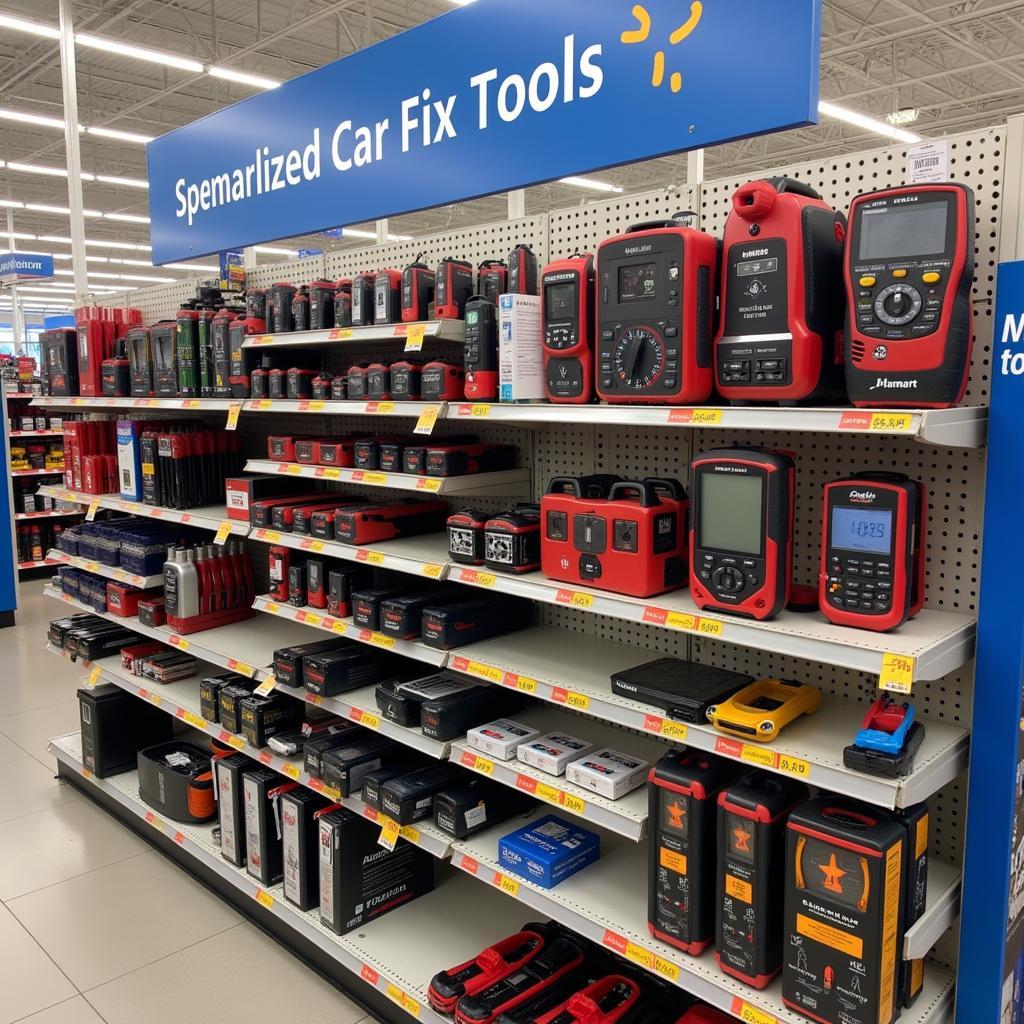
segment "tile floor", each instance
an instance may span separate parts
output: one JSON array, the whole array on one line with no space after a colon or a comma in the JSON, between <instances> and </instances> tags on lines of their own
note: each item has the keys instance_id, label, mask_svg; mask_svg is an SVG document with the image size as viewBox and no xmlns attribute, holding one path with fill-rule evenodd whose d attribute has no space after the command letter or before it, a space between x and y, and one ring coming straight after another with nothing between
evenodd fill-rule
<instances>
[{"instance_id":1,"label":"tile floor","mask_svg":"<svg viewBox=\"0 0 1024 1024\"><path fill-rule=\"evenodd\" d=\"M0 762L6 783L0 789L0 982L0 1024L135 1024L142 1019L152 1024L228 1024L294 1019L313 1024L353 1024L366 1016L362 1010L101 809L53 777L54 763L46 748L48 738L78 728L76 690L83 672L45 650L45 624L62 612L62 605L41 595L42 582L22 583L16 627L0 630ZM217 979L217 990L234 992L233 1001L193 1000L183 1005L197 978ZM251 984L253 978L272 978L273 984Z\"/></svg>"}]
</instances>

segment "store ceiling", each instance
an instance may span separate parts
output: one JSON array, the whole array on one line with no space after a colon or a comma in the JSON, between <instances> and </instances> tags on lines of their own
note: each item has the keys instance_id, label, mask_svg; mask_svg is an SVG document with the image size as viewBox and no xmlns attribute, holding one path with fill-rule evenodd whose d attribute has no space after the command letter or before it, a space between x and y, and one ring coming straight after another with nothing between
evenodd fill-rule
<instances>
[{"instance_id":1,"label":"store ceiling","mask_svg":"<svg viewBox=\"0 0 1024 1024\"><path fill-rule=\"evenodd\" d=\"M909 129L926 138L994 123L1024 108L1024 1L986 0L911 3L904 0L824 0L821 98L880 119L896 110L915 109L920 115ZM84 0L73 5L78 30L284 81L452 9L449 0ZM77 47L80 123L156 136L258 92L255 88L81 46ZM62 118L61 75L56 42L0 26L0 108ZM706 175L741 174L784 162L839 153L879 142L879 136L827 118L817 127L718 147L706 152ZM63 132L51 128L0 119L0 161L64 167ZM505 197L500 196L393 219L391 232L414 235L505 217ZM145 179L145 146L83 134L82 169L96 175ZM684 155L602 172L599 177L632 192L684 182L687 162ZM68 205L64 178L1 168L0 195L25 203ZM146 190L91 180L85 183L85 207L103 212L143 216L147 213ZM557 183L528 190L527 210L531 213L608 197ZM86 221L86 237L99 241L148 242L148 226L99 218ZM35 235L68 236L67 216L17 208L14 229ZM57 0L0 0L0 12L57 25ZM733 59L757 60L756 40L745 40L739 30ZM89 247L91 256L148 260L147 253ZM286 248L330 248L334 243L320 237L282 242ZM145 268L93 262L90 271L146 274ZM60 243L19 241L19 246L43 251L69 249ZM155 276L178 277L183 270L149 270Z\"/></svg>"}]
</instances>

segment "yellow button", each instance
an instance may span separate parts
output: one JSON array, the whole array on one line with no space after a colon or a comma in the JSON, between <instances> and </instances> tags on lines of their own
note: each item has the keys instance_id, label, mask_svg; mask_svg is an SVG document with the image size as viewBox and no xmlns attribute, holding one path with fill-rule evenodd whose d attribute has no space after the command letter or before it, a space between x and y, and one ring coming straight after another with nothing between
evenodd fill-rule
<instances>
[{"instance_id":1,"label":"yellow button","mask_svg":"<svg viewBox=\"0 0 1024 1024\"><path fill-rule=\"evenodd\" d=\"M859 280L859 286L867 288L873 287L876 283L876 278L873 276L867 275L869 276L862 276Z\"/></svg>"},{"instance_id":2,"label":"yellow button","mask_svg":"<svg viewBox=\"0 0 1024 1024\"><path fill-rule=\"evenodd\" d=\"M905 269L897 269L892 271L892 275L894 278L901 279L906 277L909 272Z\"/></svg>"},{"instance_id":3,"label":"yellow button","mask_svg":"<svg viewBox=\"0 0 1024 1024\"><path fill-rule=\"evenodd\" d=\"M941 275L937 272L927 272L922 275L922 281L927 284L935 284L941 281Z\"/></svg>"}]
</instances>

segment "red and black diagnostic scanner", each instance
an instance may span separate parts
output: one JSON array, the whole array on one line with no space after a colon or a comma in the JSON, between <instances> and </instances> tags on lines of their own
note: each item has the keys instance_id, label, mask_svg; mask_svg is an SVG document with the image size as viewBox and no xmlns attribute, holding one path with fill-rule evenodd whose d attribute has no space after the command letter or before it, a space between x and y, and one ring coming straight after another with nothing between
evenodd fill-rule
<instances>
[{"instance_id":1,"label":"red and black diagnostic scanner","mask_svg":"<svg viewBox=\"0 0 1024 1024\"><path fill-rule=\"evenodd\" d=\"M542 333L545 367L545 386L548 399L554 403L583 404L592 401L594 392L594 297L595 273L593 256L577 254L569 258L551 263L543 271L541 284L542 306Z\"/></svg>"},{"instance_id":2,"label":"red and black diagnostic scanner","mask_svg":"<svg viewBox=\"0 0 1024 1024\"><path fill-rule=\"evenodd\" d=\"M845 269L848 310L845 342L846 384L850 400L857 406L944 408L958 404L966 391L971 361L973 326L971 295L975 268L975 203L972 189L960 184L945 183L894 188L857 196L852 203Z\"/></svg>"},{"instance_id":3,"label":"red and black diagnostic scanner","mask_svg":"<svg viewBox=\"0 0 1024 1024\"><path fill-rule=\"evenodd\" d=\"M771 619L788 604L792 579L795 469L792 459L787 454L761 449L730 448L709 451L696 457L691 466L690 585L694 601L700 609L714 609L760 620Z\"/></svg>"}]
</instances>

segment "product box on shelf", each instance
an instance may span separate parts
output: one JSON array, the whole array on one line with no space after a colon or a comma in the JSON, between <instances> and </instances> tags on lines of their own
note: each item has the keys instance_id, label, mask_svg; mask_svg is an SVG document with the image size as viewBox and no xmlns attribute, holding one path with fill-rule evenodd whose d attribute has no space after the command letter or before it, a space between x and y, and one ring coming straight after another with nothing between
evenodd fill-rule
<instances>
[{"instance_id":1,"label":"product box on shelf","mask_svg":"<svg viewBox=\"0 0 1024 1024\"><path fill-rule=\"evenodd\" d=\"M467 742L469 746L497 759L506 761L515 759L517 749L521 744L525 744L539 736L540 731L509 719L498 719L470 729L467 734Z\"/></svg>"},{"instance_id":2,"label":"product box on shelf","mask_svg":"<svg viewBox=\"0 0 1024 1024\"><path fill-rule=\"evenodd\" d=\"M554 815L547 815L499 839L498 859L503 868L546 889L551 889L598 859L600 855L600 835L570 823Z\"/></svg>"},{"instance_id":3,"label":"product box on shelf","mask_svg":"<svg viewBox=\"0 0 1024 1024\"><path fill-rule=\"evenodd\" d=\"M245 755L236 753L216 757L213 762L218 801L221 855L237 868L246 865L246 836L243 782L246 775L256 770L258 766Z\"/></svg>"},{"instance_id":4,"label":"product box on shelf","mask_svg":"<svg viewBox=\"0 0 1024 1024\"><path fill-rule=\"evenodd\" d=\"M306 789L299 787L281 795L279 807L283 852L283 890L285 899L303 911L311 910L319 904L319 831L316 814L331 805L325 799Z\"/></svg>"},{"instance_id":5,"label":"product box on shelf","mask_svg":"<svg viewBox=\"0 0 1024 1024\"><path fill-rule=\"evenodd\" d=\"M507 402L541 401L546 398L544 359L542 340L542 300L538 295L506 294L499 297L499 337L498 360L500 401Z\"/></svg>"}]
</instances>

